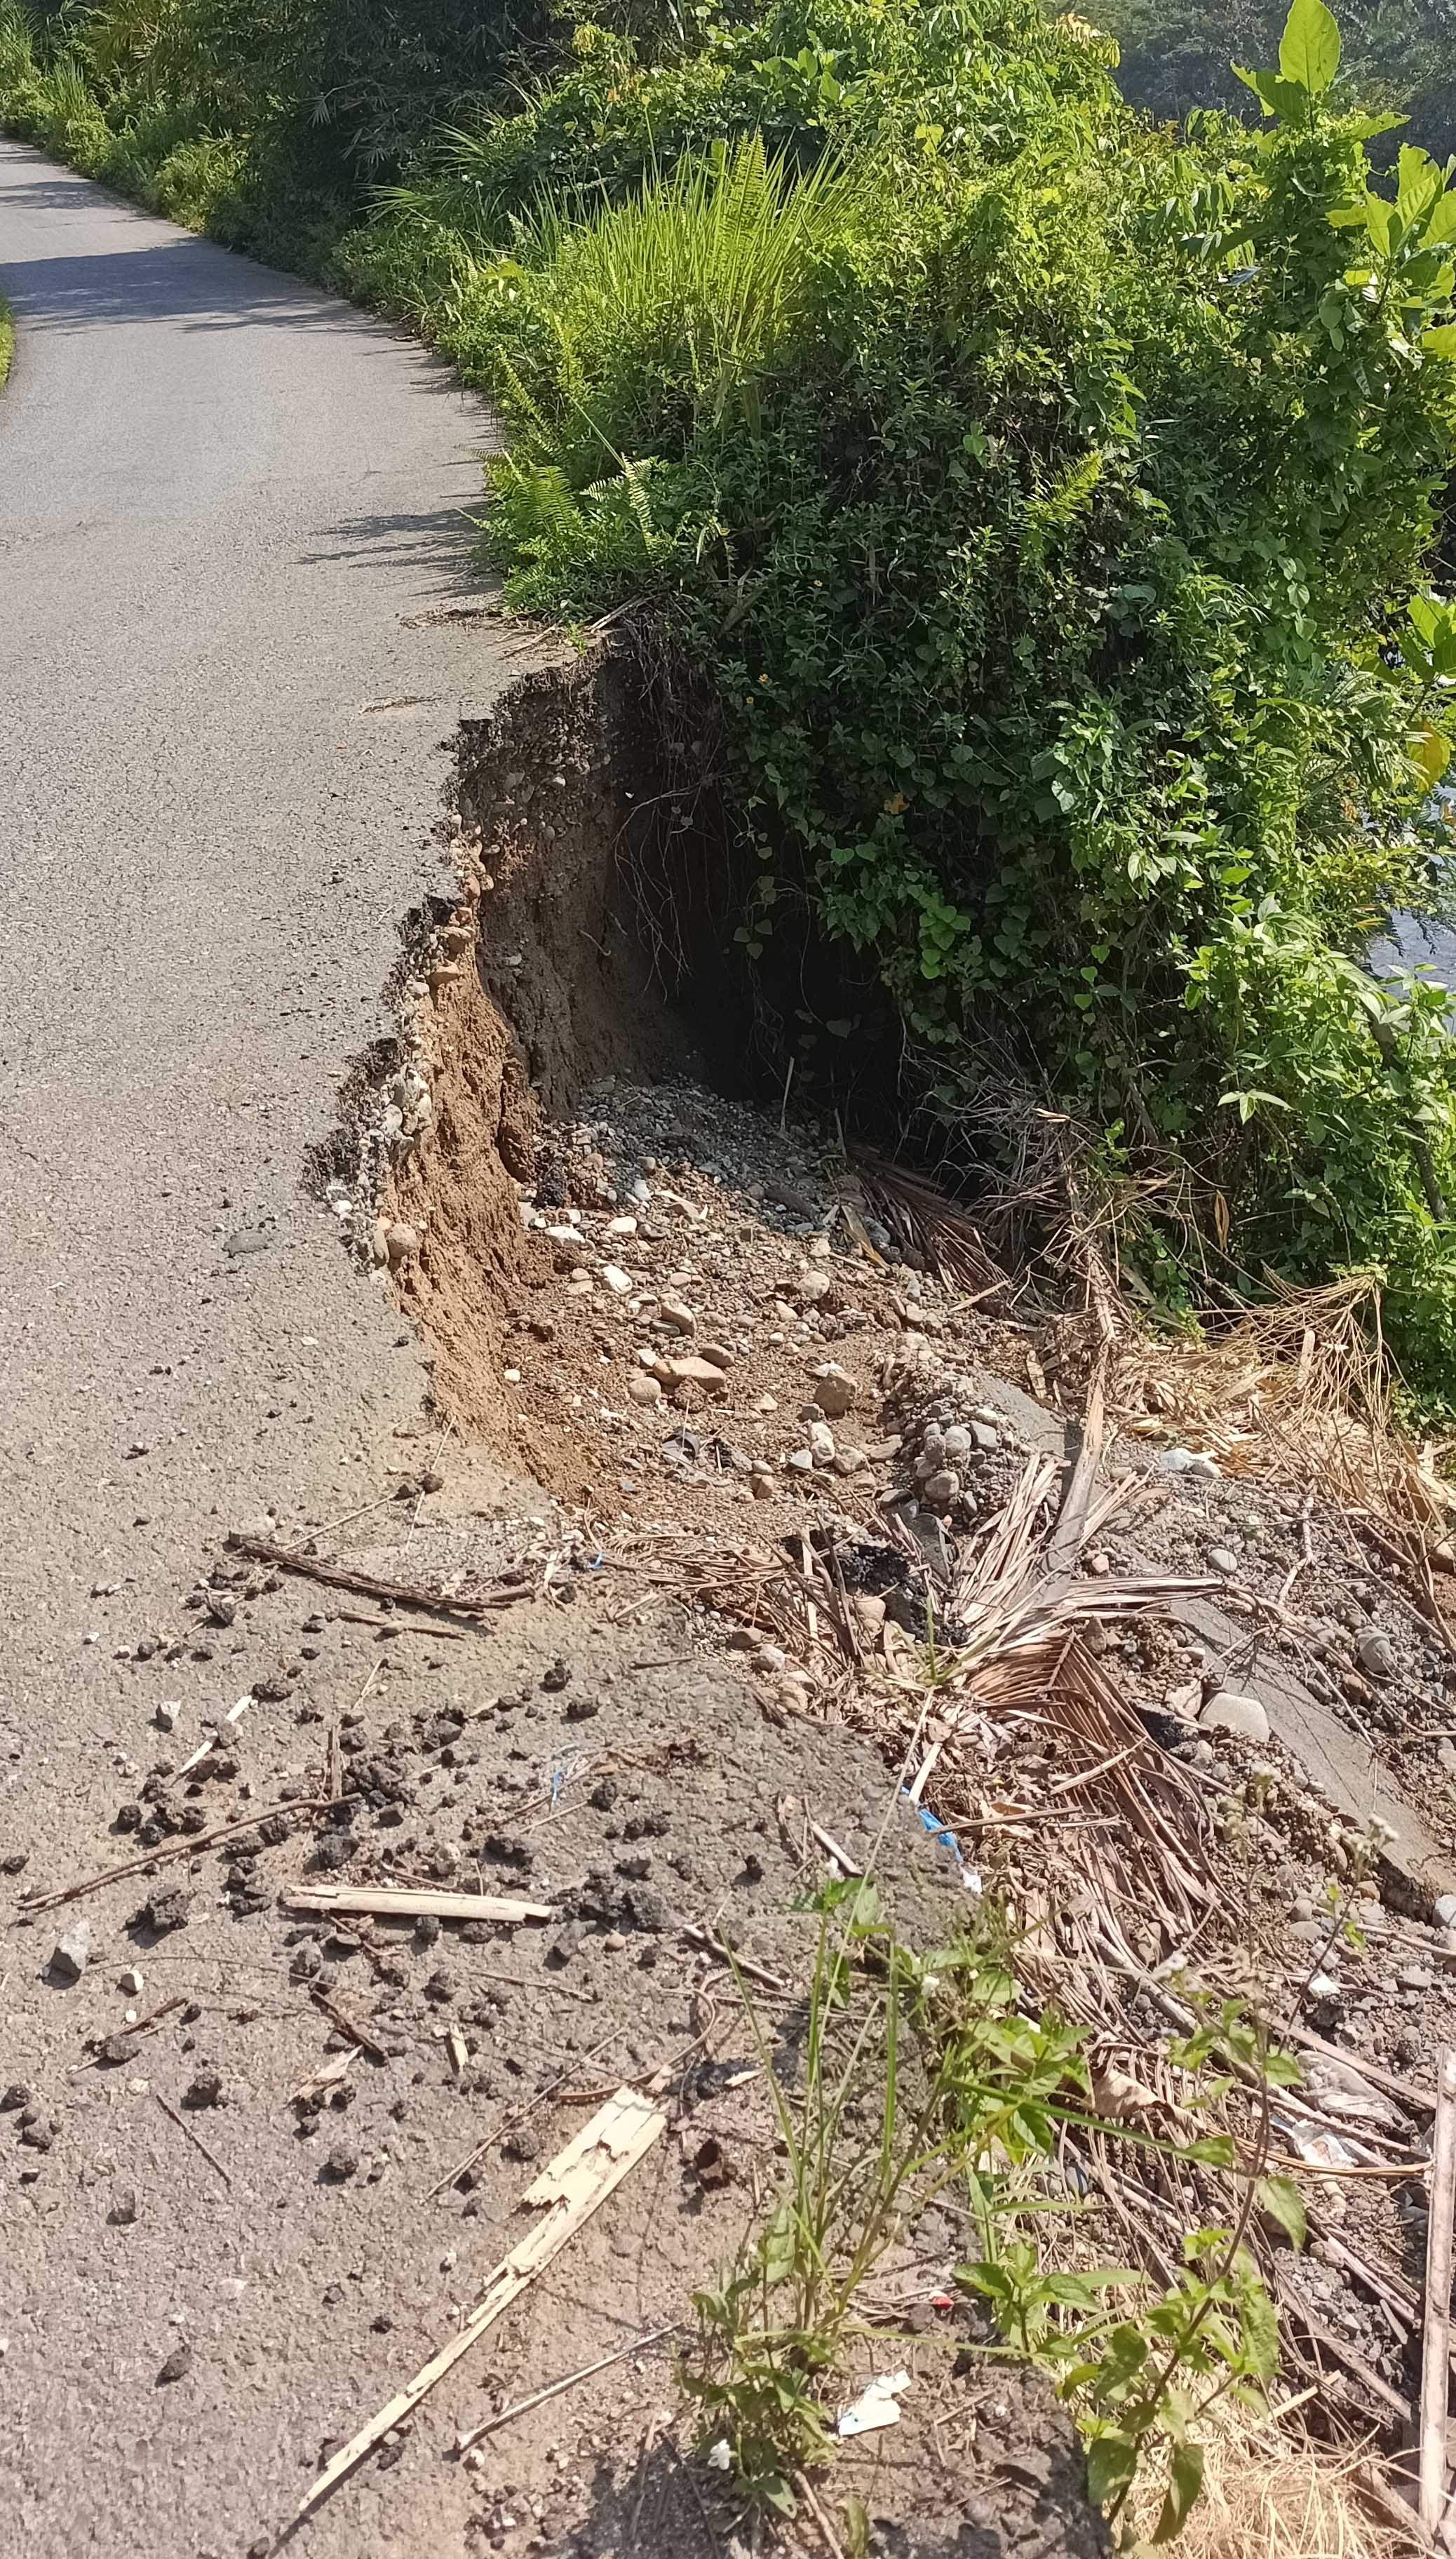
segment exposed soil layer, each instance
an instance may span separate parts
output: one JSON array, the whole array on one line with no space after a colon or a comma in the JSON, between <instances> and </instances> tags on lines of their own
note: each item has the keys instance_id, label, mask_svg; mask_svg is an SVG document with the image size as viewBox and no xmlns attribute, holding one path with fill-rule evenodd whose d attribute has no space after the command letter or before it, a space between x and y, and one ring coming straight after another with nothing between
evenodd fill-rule
<instances>
[{"instance_id":1,"label":"exposed soil layer","mask_svg":"<svg viewBox=\"0 0 1456 2559\"><path fill-rule=\"evenodd\" d=\"M418 1232L421 1250L397 1268L399 1297L431 1342L440 1412L512 1453L543 1485L576 1499L590 1477L579 1434L557 1415L541 1414L525 1427L501 1387L503 1337L553 1272L549 1248L522 1232L519 1184L533 1180L542 1115L563 1109L590 1076L618 1072L652 1078L703 1055L671 1001L684 954L653 921L642 883L693 837L675 834L667 815L682 796L652 746L629 663L604 652L523 677L492 716L462 730L452 859L459 863L463 897L431 952L427 977L402 975L400 996L435 1109L426 1142L395 1164L388 1190L389 1215Z\"/></svg>"}]
</instances>

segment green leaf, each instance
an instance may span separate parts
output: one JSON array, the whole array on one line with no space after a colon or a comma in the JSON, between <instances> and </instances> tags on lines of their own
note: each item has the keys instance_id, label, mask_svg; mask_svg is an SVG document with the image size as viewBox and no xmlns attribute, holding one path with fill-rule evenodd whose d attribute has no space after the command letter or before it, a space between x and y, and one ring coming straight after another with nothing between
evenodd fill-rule
<instances>
[{"instance_id":1,"label":"green leaf","mask_svg":"<svg viewBox=\"0 0 1456 2559\"><path fill-rule=\"evenodd\" d=\"M1250 72L1236 63L1230 65L1237 76L1257 95L1266 114L1291 120L1303 114L1306 92L1299 83L1283 78L1273 72Z\"/></svg>"},{"instance_id":2,"label":"green leaf","mask_svg":"<svg viewBox=\"0 0 1456 2559\"><path fill-rule=\"evenodd\" d=\"M1185 2148L1181 2155L1186 2161L1227 2169L1234 2167L1236 2154L1232 2135L1209 2135L1194 2141Z\"/></svg>"},{"instance_id":3,"label":"green leaf","mask_svg":"<svg viewBox=\"0 0 1456 2559\"><path fill-rule=\"evenodd\" d=\"M1316 97L1328 88L1338 72L1341 56L1341 42L1336 21L1322 0L1292 0L1280 44L1279 69L1283 78Z\"/></svg>"},{"instance_id":4,"label":"green leaf","mask_svg":"<svg viewBox=\"0 0 1456 2559\"><path fill-rule=\"evenodd\" d=\"M1259 2208L1282 2228L1296 2249L1304 2247L1307 2233L1305 2206L1297 2184L1286 2176L1271 2175L1259 2180L1254 2195Z\"/></svg>"},{"instance_id":5,"label":"green leaf","mask_svg":"<svg viewBox=\"0 0 1456 2559\"><path fill-rule=\"evenodd\" d=\"M1442 732L1427 728L1409 742L1408 750L1412 761L1429 790L1439 782L1451 760L1452 743Z\"/></svg>"},{"instance_id":6,"label":"green leaf","mask_svg":"<svg viewBox=\"0 0 1456 2559\"><path fill-rule=\"evenodd\" d=\"M870 2518L868 2510L859 2496L851 2492L844 2495L842 2506L841 2539L846 2559L866 2559L870 2541Z\"/></svg>"},{"instance_id":7,"label":"green leaf","mask_svg":"<svg viewBox=\"0 0 1456 2559\"><path fill-rule=\"evenodd\" d=\"M1418 342L1421 354L1456 360L1456 325L1444 325L1426 331Z\"/></svg>"},{"instance_id":8,"label":"green leaf","mask_svg":"<svg viewBox=\"0 0 1456 2559\"><path fill-rule=\"evenodd\" d=\"M1176 2444L1172 2452L1169 2481L1161 2512L1151 2537L1155 2545L1175 2537L1182 2528L1201 2491L1204 2472L1204 2454L1201 2446L1185 2441Z\"/></svg>"},{"instance_id":9,"label":"green leaf","mask_svg":"<svg viewBox=\"0 0 1456 2559\"><path fill-rule=\"evenodd\" d=\"M1426 225L1423 236L1425 245L1432 247L1456 240L1456 188L1447 188L1436 200Z\"/></svg>"},{"instance_id":10,"label":"green leaf","mask_svg":"<svg viewBox=\"0 0 1456 2559\"><path fill-rule=\"evenodd\" d=\"M1300 2064L1294 2055L1278 2050L1270 2050L1265 2056L1262 2066L1262 2075L1270 2087L1293 2086L1301 2081L1303 2074Z\"/></svg>"},{"instance_id":11,"label":"green leaf","mask_svg":"<svg viewBox=\"0 0 1456 2559\"><path fill-rule=\"evenodd\" d=\"M1105 2434L1094 2439L1088 2451L1088 2484L1090 2499L1099 2506L1126 2489L1134 2476L1137 2459L1137 2448L1134 2442L1115 2434Z\"/></svg>"},{"instance_id":12,"label":"green leaf","mask_svg":"<svg viewBox=\"0 0 1456 2559\"><path fill-rule=\"evenodd\" d=\"M1402 144L1398 154L1397 185L1397 209L1403 223L1420 221L1441 193L1442 185L1441 172L1422 148L1412 144Z\"/></svg>"},{"instance_id":13,"label":"green leaf","mask_svg":"<svg viewBox=\"0 0 1456 2559\"><path fill-rule=\"evenodd\" d=\"M1141 2370L1147 2358L1148 2348L1146 2337L1134 2324L1127 2322L1114 2327L1108 2334L1098 2370L1095 2395L1103 2405L1108 2405L1115 2394L1125 2389Z\"/></svg>"},{"instance_id":14,"label":"green leaf","mask_svg":"<svg viewBox=\"0 0 1456 2559\"><path fill-rule=\"evenodd\" d=\"M764 2280L771 2287L786 2280L793 2271L796 2258L794 2219L792 2208L786 2198L776 2210L765 2229L761 2245Z\"/></svg>"}]
</instances>

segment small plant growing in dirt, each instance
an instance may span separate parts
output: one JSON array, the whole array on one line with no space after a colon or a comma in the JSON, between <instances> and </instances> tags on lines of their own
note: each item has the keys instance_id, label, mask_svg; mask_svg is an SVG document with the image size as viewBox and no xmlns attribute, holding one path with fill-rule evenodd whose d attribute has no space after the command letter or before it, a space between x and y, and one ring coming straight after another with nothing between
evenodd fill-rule
<instances>
[{"instance_id":1,"label":"small plant growing in dirt","mask_svg":"<svg viewBox=\"0 0 1456 2559\"><path fill-rule=\"evenodd\" d=\"M697 2333L679 2362L679 2381L698 2418L699 2443L759 2503L786 2517L796 2513L807 2474L830 2466L838 2447L832 2413L857 2341L871 2333L863 2298L878 2266L929 2204L943 2198L963 2212L970 2247L956 2277L1000 2333L984 2352L1033 2359L1071 2407L1089 2445L1089 2490L1116 2521L1147 2465L1167 2483L1152 2539L1176 2534L1200 2487L1203 2455L1191 2429L1211 2402L1233 2391L1256 2405L1276 2363L1276 2316L1245 2238L1255 2208L1300 2238L1298 2196L1280 2181L1244 2174L1242 2211L1234 2227L1190 2230L1181 2267L1155 2298L1141 2269L1107 2264L1064 2270L1032 2232L1067 2205L1043 2181L1063 2128L1093 2128L1156 2149L1157 2142L1097 2117L1082 2032L1050 2010L1027 2014L994 1911L951 1948L924 1955L899 1939L869 1879L830 1882L805 1904L818 1924L798 2041L774 2044L745 1983L739 1982L767 2078L786 2167L780 2189L720 2283L693 2296ZM1267 2041L1238 2004L1223 2004L1176 2050L1185 2069L1223 2060L1263 2087ZM1234 2140L1220 2133L1183 2147L1182 2158L1237 2172ZM1228 2093L1233 2077L1209 2076L1209 2102ZM894 2342L876 2327L877 2353Z\"/></svg>"}]
</instances>

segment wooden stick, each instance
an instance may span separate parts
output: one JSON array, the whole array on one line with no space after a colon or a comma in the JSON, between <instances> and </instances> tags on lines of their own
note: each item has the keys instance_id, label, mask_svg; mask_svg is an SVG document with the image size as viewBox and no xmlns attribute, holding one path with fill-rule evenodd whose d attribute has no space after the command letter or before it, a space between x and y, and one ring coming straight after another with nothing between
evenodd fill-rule
<instances>
[{"instance_id":1,"label":"wooden stick","mask_svg":"<svg viewBox=\"0 0 1456 2559\"><path fill-rule=\"evenodd\" d=\"M225 1544L240 1554L331 1586L349 1590L383 1601L477 1621L490 1610L531 1595L531 1583L524 1581L499 1585L491 1591L469 1599L450 1597L422 1586L391 1581L230 1531Z\"/></svg>"},{"instance_id":2,"label":"wooden stick","mask_svg":"<svg viewBox=\"0 0 1456 2559\"><path fill-rule=\"evenodd\" d=\"M787 1995L790 1987L766 1968L728 1948L710 1929L690 1923L682 1930L688 1941L710 1953L713 1957L767 1988Z\"/></svg>"},{"instance_id":3,"label":"wooden stick","mask_svg":"<svg viewBox=\"0 0 1456 2559\"><path fill-rule=\"evenodd\" d=\"M54 1892L25 1900L15 1915L16 1921L62 1904L133 1875L152 1871L157 1866L190 1856L276 1819L331 1810L353 1798L347 1795L287 1802L262 1809L246 1818L200 1833L185 1835Z\"/></svg>"},{"instance_id":4,"label":"wooden stick","mask_svg":"<svg viewBox=\"0 0 1456 2559\"><path fill-rule=\"evenodd\" d=\"M1426 2159L1375 2165L1342 2165L1307 2159L1295 2154L1271 2150L1267 2154L1268 2164L1293 2174L1332 2179L1401 2180L1426 2177L1432 2164ZM1250 2166L1246 2172L1252 2175L1258 2173Z\"/></svg>"},{"instance_id":5,"label":"wooden stick","mask_svg":"<svg viewBox=\"0 0 1456 2559\"><path fill-rule=\"evenodd\" d=\"M400 1916L419 1915L461 1920L478 1919L514 1923L551 1920L558 1915L556 1907L507 1896L393 1887L364 1888L323 1884L291 1886L286 1896L292 1905L309 1910Z\"/></svg>"},{"instance_id":6,"label":"wooden stick","mask_svg":"<svg viewBox=\"0 0 1456 2559\"><path fill-rule=\"evenodd\" d=\"M796 2475L816 2522L831 2559L844 2559L843 2551L827 2515L806 2474L801 2470Z\"/></svg>"},{"instance_id":7,"label":"wooden stick","mask_svg":"<svg viewBox=\"0 0 1456 2559\"><path fill-rule=\"evenodd\" d=\"M510 2422L636 2352L642 2351L680 2329L682 2323L673 2323L635 2338L604 2356L548 2384L487 2419L470 2432L457 2438L456 2453L461 2455Z\"/></svg>"},{"instance_id":8,"label":"wooden stick","mask_svg":"<svg viewBox=\"0 0 1456 2559\"><path fill-rule=\"evenodd\" d=\"M179 1994L145 2017L128 2026L123 2026L115 2032L119 2037L138 2037L154 2030L170 2016L186 2004L186 1994ZM98 2053L90 2066L100 2066Z\"/></svg>"},{"instance_id":9,"label":"wooden stick","mask_svg":"<svg viewBox=\"0 0 1456 2559\"><path fill-rule=\"evenodd\" d=\"M232 2182L228 2171L188 2123L179 2111L159 2092L154 2092L162 2109L206 2159L230 2189Z\"/></svg>"},{"instance_id":10,"label":"wooden stick","mask_svg":"<svg viewBox=\"0 0 1456 2559\"><path fill-rule=\"evenodd\" d=\"M1456 2048L1448 2047L1442 2053L1435 2116L1426 2262L1422 2367L1419 2420L1419 2519L1426 2532L1434 2538L1445 2514L1447 2466L1446 2439L1449 2378L1450 2298L1452 2276L1453 2212L1456 2208Z\"/></svg>"},{"instance_id":11,"label":"wooden stick","mask_svg":"<svg viewBox=\"0 0 1456 2559\"><path fill-rule=\"evenodd\" d=\"M543 2207L533 2229L496 2268L480 2301L457 2333L330 2461L306 2492L274 2548L278 2548L316 2507L419 2403L558 2254L665 2131L666 2117L636 2091L624 2085L521 2196L521 2208Z\"/></svg>"},{"instance_id":12,"label":"wooden stick","mask_svg":"<svg viewBox=\"0 0 1456 2559\"><path fill-rule=\"evenodd\" d=\"M818 1846L838 1866L843 1877L848 1878L860 1876L863 1871L833 1837L816 1821L810 1818L809 1829Z\"/></svg>"},{"instance_id":13,"label":"wooden stick","mask_svg":"<svg viewBox=\"0 0 1456 2559\"><path fill-rule=\"evenodd\" d=\"M311 1994L315 2003L340 2031L347 2034L353 2042L378 2063L386 2063L391 2057L387 2050L334 2002L327 1992L315 1987Z\"/></svg>"},{"instance_id":14,"label":"wooden stick","mask_svg":"<svg viewBox=\"0 0 1456 2559\"><path fill-rule=\"evenodd\" d=\"M467 1629L451 1626L419 1627L407 1621L395 1622L348 1609L341 1609L334 1613L340 1621L360 1625L390 1637L413 1635L433 1640L465 1640Z\"/></svg>"}]
</instances>

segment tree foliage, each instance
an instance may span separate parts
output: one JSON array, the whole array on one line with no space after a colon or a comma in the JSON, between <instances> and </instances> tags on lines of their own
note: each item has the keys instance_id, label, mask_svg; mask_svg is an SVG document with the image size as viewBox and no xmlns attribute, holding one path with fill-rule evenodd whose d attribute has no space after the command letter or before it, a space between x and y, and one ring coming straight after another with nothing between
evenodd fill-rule
<instances>
[{"instance_id":1,"label":"tree foliage","mask_svg":"<svg viewBox=\"0 0 1456 2559\"><path fill-rule=\"evenodd\" d=\"M1126 95L1158 117L1179 118L1211 106L1245 111L1231 65L1272 61L1278 45L1280 0L1111 0L1101 15L1120 47L1119 81ZM1456 152L1456 0L1348 0L1342 19L1346 97L1392 107L1407 115L1422 142L1438 158Z\"/></svg>"}]
</instances>

